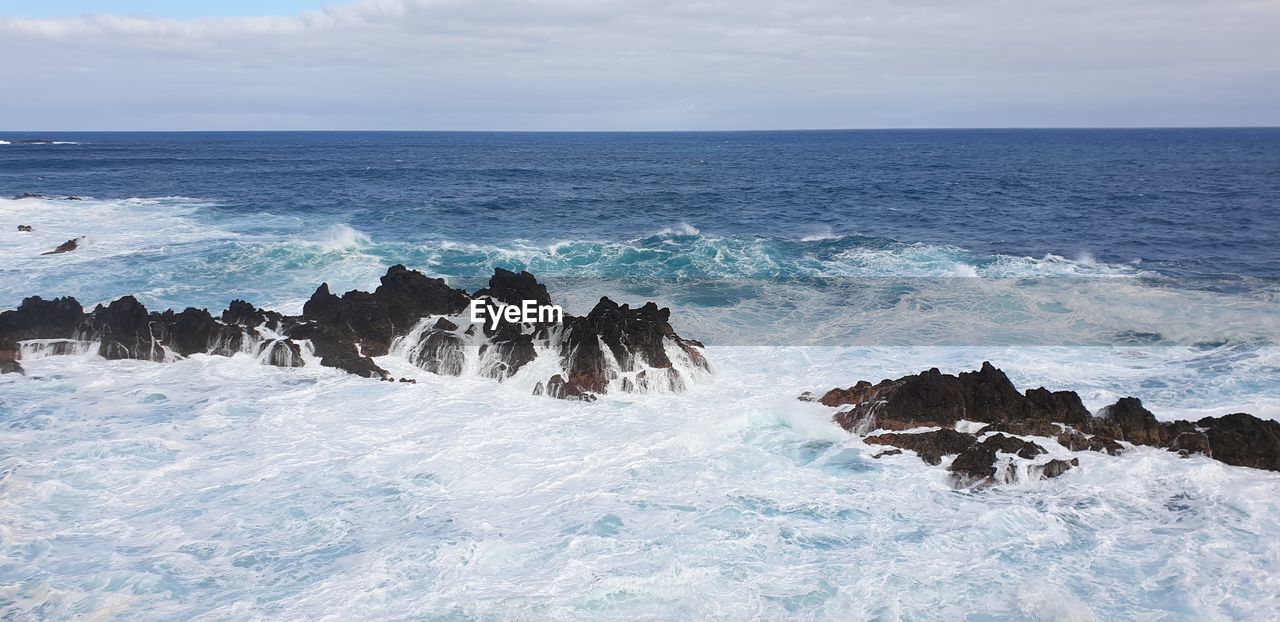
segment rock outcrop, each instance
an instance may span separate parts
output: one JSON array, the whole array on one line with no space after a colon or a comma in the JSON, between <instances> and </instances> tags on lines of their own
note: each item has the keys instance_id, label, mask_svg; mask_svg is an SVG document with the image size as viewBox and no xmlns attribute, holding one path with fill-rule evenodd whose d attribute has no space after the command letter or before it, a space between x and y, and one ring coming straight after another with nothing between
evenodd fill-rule
<instances>
[{"instance_id":1,"label":"rock outcrop","mask_svg":"<svg viewBox=\"0 0 1280 622\"><path fill-rule=\"evenodd\" d=\"M1125 443L1162 448L1186 456L1199 453L1228 464L1280 471L1280 423L1241 413L1195 421L1161 421L1136 398L1126 397L1092 415L1074 392L1035 388L1020 394L1002 371L985 362L978 371L949 375L935 369L874 384L863 380L848 388L834 388L817 398L806 392L799 399L837 408L832 420L848 431L866 436L864 442L913 450L925 462L939 466L945 456L956 455L948 467L954 485L965 487L1007 483L1025 477L1056 477L1079 465L1078 459L1053 458L1043 463L1033 463L1048 452L1043 446L1020 437L1046 438L1062 447L1063 452L1088 451L1116 455L1124 451ZM900 431L928 427L936 430L913 432ZM966 433L979 426L976 434Z\"/></svg>"},{"instance_id":2,"label":"rock outcrop","mask_svg":"<svg viewBox=\"0 0 1280 622\"><path fill-rule=\"evenodd\" d=\"M80 241L84 238L74 238L63 243L53 250L42 253L40 255L49 255L60 254L76 250L79 246Z\"/></svg>"},{"instance_id":3,"label":"rock outcrop","mask_svg":"<svg viewBox=\"0 0 1280 622\"><path fill-rule=\"evenodd\" d=\"M105 359L175 360L198 354L231 356L242 353L279 367L303 367L308 359L361 377L394 380L373 358L394 354L431 373L457 376L473 368L479 375L499 380L509 379L542 355L552 357L560 371L538 385L535 392L563 399L589 401L608 391L681 390L686 380L680 369L693 373L709 370L700 343L680 337L669 324L669 311L650 303L636 309L603 298L586 317L563 316L562 321L524 324L505 321L479 331L470 323L469 306L474 298L498 308L528 301L550 306L550 293L532 274L498 269L486 288L472 295L398 264L389 269L374 292L353 290L338 296L322 283L306 303L300 316L288 316L236 299L217 316L204 309L151 312L129 295L86 312L74 298L27 298L18 309L0 313L0 352L9 352L16 366L25 341L45 355L85 351L89 343Z\"/></svg>"}]
</instances>

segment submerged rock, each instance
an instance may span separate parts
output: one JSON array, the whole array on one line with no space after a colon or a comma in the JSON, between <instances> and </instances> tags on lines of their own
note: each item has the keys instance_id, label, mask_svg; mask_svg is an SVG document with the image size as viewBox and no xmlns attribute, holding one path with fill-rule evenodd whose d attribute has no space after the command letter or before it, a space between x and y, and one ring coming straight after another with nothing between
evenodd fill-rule
<instances>
[{"instance_id":1,"label":"submerged rock","mask_svg":"<svg viewBox=\"0 0 1280 622\"><path fill-rule=\"evenodd\" d=\"M18 232L32 232L33 228L29 225L21 225L21 224L17 226Z\"/></svg>"}]
</instances>

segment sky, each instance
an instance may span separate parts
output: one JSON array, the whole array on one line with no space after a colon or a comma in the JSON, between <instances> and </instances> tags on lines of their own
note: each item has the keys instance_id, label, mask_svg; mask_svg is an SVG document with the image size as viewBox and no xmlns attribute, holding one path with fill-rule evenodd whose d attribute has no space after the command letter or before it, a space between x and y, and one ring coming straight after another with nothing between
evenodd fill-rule
<instances>
[{"instance_id":1,"label":"sky","mask_svg":"<svg viewBox=\"0 0 1280 622\"><path fill-rule=\"evenodd\" d=\"M0 0L0 130L301 130L316 129L459 130L694 130L827 128L1277 126L1280 118L1280 0L368 0L330 3L301 0L156 1Z\"/></svg>"}]
</instances>

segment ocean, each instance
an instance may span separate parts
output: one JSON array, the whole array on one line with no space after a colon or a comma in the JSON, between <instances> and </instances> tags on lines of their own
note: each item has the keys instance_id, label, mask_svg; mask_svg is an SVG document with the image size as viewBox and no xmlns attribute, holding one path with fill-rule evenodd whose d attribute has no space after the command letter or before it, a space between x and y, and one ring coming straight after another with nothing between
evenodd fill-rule
<instances>
[{"instance_id":1,"label":"ocean","mask_svg":"<svg viewBox=\"0 0 1280 622\"><path fill-rule=\"evenodd\" d=\"M195 356L178 362L107 361L92 355L23 358L27 376L0 376L0 617L160 619L970 619L1269 619L1280 607L1280 475L1140 446L1121 456L1081 455L1081 467L1057 479L957 491L942 471L910 455L872 460L875 449L831 422L831 410L795 397L935 368L953 374L992 361L1020 387L1076 391L1093 411L1131 394L1168 421L1243 412L1280 420L1280 129L1137 129L1125 130L945 130L665 133L0 133L0 293L0 309L14 309L26 296L74 296L88 307L131 293L151 309L224 308L233 298L295 314L317 287L372 290L388 266L399 263L474 291L499 267L533 272L568 313L585 314L600 297L666 306L680 335L705 342L712 371L679 394L608 394L589 404L532 396L533 372L504 381L431 375L392 353L378 364L418 384L379 383L315 365L281 370L244 357ZM83 235L75 252L39 254ZM16 144L38 136L56 144Z\"/></svg>"}]
</instances>

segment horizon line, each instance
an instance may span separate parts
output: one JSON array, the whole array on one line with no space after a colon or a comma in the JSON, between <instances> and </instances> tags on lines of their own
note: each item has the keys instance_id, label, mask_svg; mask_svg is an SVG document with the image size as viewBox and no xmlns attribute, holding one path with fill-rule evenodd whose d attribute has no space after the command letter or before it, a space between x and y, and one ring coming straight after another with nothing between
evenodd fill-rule
<instances>
[{"instance_id":1,"label":"horizon line","mask_svg":"<svg viewBox=\"0 0 1280 622\"><path fill-rule=\"evenodd\" d=\"M0 134L116 133L363 133L463 133L548 134L614 134L763 133L917 131L1019 131L1074 130L1112 131L1119 130L1199 130L1222 129L1280 129L1280 125L1158 125L1154 126L957 126L810 128L699 129L593 130L490 129L193 129L83 130L0 130Z\"/></svg>"}]
</instances>

